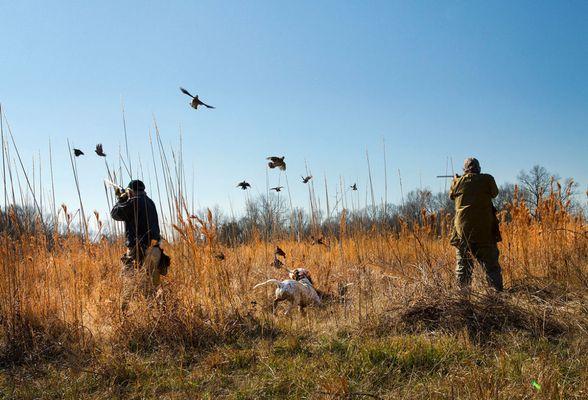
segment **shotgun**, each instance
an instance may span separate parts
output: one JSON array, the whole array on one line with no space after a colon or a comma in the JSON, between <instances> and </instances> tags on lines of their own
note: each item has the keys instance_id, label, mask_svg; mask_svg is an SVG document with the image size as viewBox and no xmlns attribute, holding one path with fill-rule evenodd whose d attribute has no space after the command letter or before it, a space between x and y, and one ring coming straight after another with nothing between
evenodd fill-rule
<instances>
[{"instance_id":1,"label":"shotgun","mask_svg":"<svg viewBox=\"0 0 588 400\"><path fill-rule=\"evenodd\" d=\"M114 189L115 195L119 198L120 198L125 195L129 196L130 190L131 189L126 189L123 187L107 179L104 179L104 183L108 186L112 187Z\"/></svg>"},{"instance_id":2,"label":"shotgun","mask_svg":"<svg viewBox=\"0 0 588 400\"><path fill-rule=\"evenodd\" d=\"M453 175L438 175L435 177L440 178L458 178L461 176L457 174Z\"/></svg>"}]
</instances>

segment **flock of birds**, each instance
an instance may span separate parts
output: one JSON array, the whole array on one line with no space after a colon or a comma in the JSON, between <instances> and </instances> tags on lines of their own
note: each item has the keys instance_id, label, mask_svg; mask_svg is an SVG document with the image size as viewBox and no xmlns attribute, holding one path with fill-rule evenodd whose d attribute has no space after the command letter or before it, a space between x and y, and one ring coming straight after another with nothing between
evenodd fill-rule
<instances>
[{"instance_id":1,"label":"flock of birds","mask_svg":"<svg viewBox=\"0 0 588 400\"><path fill-rule=\"evenodd\" d=\"M271 169L278 168L283 171L287 170L286 169L285 157L270 156L265 159L269 160L268 167ZM245 180L237 184L237 187L245 190L251 188L251 184ZM301 175L302 183L306 184L312 179L312 175L305 176ZM281 190L285 187L281 186L271 187L270 190L277 192L281 192ZM349 187L351 190L356 191L358 190L357 184L355 183Z\"/></svg>"},{"instance_id":2,"label":"flock of birds","mask_svg":"<svg viewBox=\"0 0 588 400\"><path fill-rule=\"evenodd\" d=\"M277 168L282 171L286 170L285 156L280 157L276 156L267 157L268 162L268 166L271 170ZM181 92L192 98L191 102L189 103L192 108L198 109L198 106L203 106L210 109L216 108L203 102L199 99L198 95L194 96L184 88L180 87ZM101 157L107 157L103 149L103 145L100 143L95 146L95 153ZM237 185L237 187L246 190L251 188L251 184L244 180ZM302 176L302 183L307 184L312 179L312 175ZM85 155L82 150L75 148L73 150L75 157ZM269 189L279 193L284 187L281 186L277 186ZM358 190L356 182L350 186L350 190L356 191Z\"/></svg>"},{"instance_id":3,"label":"flock of birds","mask_svg":"<svg viewBox=\"0 0 588 400\"><path fill-rule=\"evenodd\" d=\"M103 150L103 145L99 143L100 144L97 144L95 148L95 152L98 156L105 157L106 157L106 155ZM78 157L85 154L82 150L75 148L73 150L75 156Z\"/></svg>"}]
</instances>

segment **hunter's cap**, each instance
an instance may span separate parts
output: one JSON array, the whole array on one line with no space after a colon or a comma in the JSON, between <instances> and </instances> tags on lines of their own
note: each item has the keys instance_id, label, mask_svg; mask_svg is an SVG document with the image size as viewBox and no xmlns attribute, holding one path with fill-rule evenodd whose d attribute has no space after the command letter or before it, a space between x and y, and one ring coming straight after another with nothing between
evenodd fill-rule
<instances>
[{"instance_id":1,"label":"hunter's cap","mask_svg":"<svg viewBox=\"0 0 588 400\"><path fill-rule=\"evenodd\" d=\"M473 157L468 157L470 158L465 159L463 169L464 173L472 173L479 174L481 171L480 163L477 159Z\"/></svg>"},{"instance_id":2,"label":"hunter's cap","mask_svg":"<svg viewBox=\"0 0 588 400\"><path fill-rule=\"evenodd\" d=\"M130 189L136 192L144 191L145 190L145 186L143 182L140 180L133 180L129 182L128 187Z\"/></svg>"}]
</instances>

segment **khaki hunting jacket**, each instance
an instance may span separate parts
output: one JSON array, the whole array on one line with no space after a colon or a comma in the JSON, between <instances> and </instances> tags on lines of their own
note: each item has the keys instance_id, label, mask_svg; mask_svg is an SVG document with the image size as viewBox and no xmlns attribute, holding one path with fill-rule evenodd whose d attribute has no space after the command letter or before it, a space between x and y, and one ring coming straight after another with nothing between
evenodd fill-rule
<instances>
[{"instance_id":1,"label":"khaki hunting jacket","mask_svg":"<svg viewBox=\"0 0 588 400\"><path fill-rule=\"evenodd\" d=\"M455 203L455 216L453 230L451 240L451 244L457 246L463 243L490 244L500 241L500 233L494 207L492 201L499 193L498 188L494 179L490 174L479 174L467 173L460 177L453 180L450 192L450 197Z\"/></svg>"}]
</instances>

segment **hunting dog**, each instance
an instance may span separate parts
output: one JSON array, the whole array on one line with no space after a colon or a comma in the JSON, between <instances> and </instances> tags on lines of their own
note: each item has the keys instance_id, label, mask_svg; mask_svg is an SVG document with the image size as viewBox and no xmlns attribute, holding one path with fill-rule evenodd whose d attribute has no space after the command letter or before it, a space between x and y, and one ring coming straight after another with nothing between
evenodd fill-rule
<instances>
[{"instance_id":1,"label":"hunting dog","mask_svg":"<svg viewBox=\"0 0 588 400\"><path fill-rule=\"evenodd\" d=\"M289 301L289 306L284 314L289 314L293 307L298 306L300 311L303 313L305 306L320 305L321 301L316 291L313 286L310 276L306 269L298 268L289 272L290 279L282 281L275 279L270 279L262 283L255 285L253 289L263 286L270 283L276 285L275 297L273 303L273 311L275 314L276 308L280 301Z\"/></svg>"}]
</instances>

